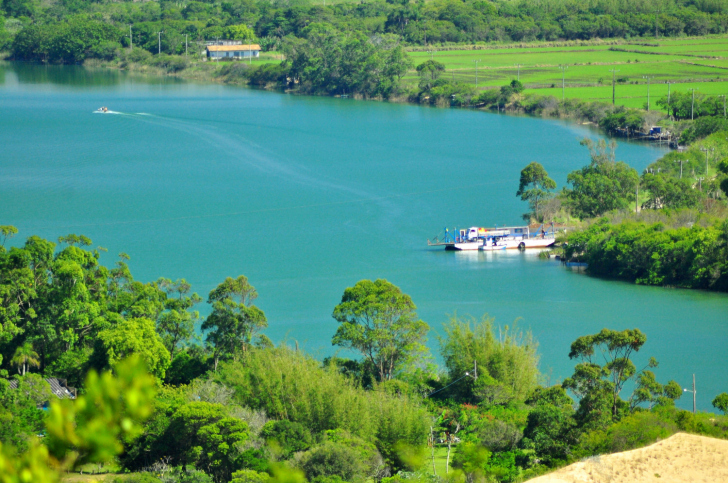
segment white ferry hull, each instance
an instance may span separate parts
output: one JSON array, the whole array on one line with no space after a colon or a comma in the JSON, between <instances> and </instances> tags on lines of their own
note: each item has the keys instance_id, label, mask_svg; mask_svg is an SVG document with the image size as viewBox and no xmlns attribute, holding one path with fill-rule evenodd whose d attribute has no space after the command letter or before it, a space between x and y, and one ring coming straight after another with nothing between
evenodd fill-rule
<instances>
[{"instance_id":1,"label":"white ferry hull","mask_svg":"<svg viewBox=\"0 0 728 483\"><path fill-rule=\"evenodd\" d=\"M472 242L454 243L451 248L447 248L454 250L463 251L472 250L476 251L483 246L481 241L474 241Z\"/></svg>"},{"instance_id":2,"label":"white ferry hull","mask_svg":"<svg viewBox=\"0 0 728 483\"><path fill-rule=\"evenodd\" d=\"M531 239L522 239L498 240L495 246L490 242L486 241L484 245L480 247L480 250L487 251L494 251L510 249L527 249L546 248L551 246L555 243L555 239L551 238L542 239L535 238Z\"/></svg>"}]
</instances>

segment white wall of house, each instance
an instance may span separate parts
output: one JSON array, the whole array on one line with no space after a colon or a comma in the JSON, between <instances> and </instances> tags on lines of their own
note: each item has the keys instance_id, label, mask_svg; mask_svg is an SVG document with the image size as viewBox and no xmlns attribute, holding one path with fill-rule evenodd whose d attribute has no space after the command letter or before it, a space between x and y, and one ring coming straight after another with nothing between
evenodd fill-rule
<instances>
[{"instance_id":1,"label":"white wall of house","mask_svg":"<svg viewBox=\"0 0 728 483\"><path fill-rule=\"evenodd\" d=\"M258 58L259 56L259 51L255 50L247 50L243 51L234 51L222 52L208 51L208 57L215 58L251 58L249 57Z\"/></svg>"}]
</instances>

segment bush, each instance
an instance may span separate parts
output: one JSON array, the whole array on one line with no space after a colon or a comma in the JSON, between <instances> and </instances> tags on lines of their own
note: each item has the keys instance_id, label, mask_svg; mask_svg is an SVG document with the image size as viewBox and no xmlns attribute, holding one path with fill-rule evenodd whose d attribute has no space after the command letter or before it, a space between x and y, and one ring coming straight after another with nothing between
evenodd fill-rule
<instances>
[{"instance_id":1,"label":"bush","mask_svg":"<svg viewBox=\"0 0 728 483\"><path fill-rule=\"evenodd\" d=\"M285 85L287 83L287 79L289 68L282 64L264 64L248 69L246 72L246 77L252 85L264 86L271 84Z\"/></svg>"},{"instance_id":2,"label":"bush","mask_svg":"<svg viewBox=\"0 0 728 483\"><path fill-rule=\"evenodd\" d=\"M109 61L115 59L119 54L119 50L121 46L118 42L114 41L104 41L91 48L89 51L89 57L91 57Z\"/></svg>"},{"instance_id":3,"label":"bush","mask_svg":"<svg viewBox=\"0 0 728 483\"><path fill-rule=\"evenodd\" d=\"M658 412L639 411L625 418L603 431L592 432L583 436L575 451L576 456L580 457L625 451L651 444L658 440L667 438L679 430L677 425Z\"/></svg>"},{"instance_id":4,"label":"bush","mask_svg":"<svg viewBox=\"0 0 728 483\"><path fill-rule=\"evenodd\" d=\"M146 50L142 49L138 47L134 47L126 56L126 60L130 62L139 63L146 63L152 56L152 54Z\"/></svg>"},{"instance_id":5,"label":"bush","mask_svg":"<svg viewBox=\"0 0 728 483\"><path fill-rule=\"evenodd\" d=\"M689 127L681 134L679 142L682 144L691 144L697 140L702 139L716 132L728 130L728 121L722 117L714 116L705 116L697 119L692 126Z\"/></svg>"},{"instance_id":6,"label":"bush","mask_svg":"<svg viewBox=\"0 0 728 483\"><path fill-rule=\"evenodd\" d=\"M275 442L283 452L287 459L294 452L304 451L311 447L312 439L311 434L302 424L285 420L280 421L271 421L265 424L262 429L260 434L268 443Z\"/></svg>"},{"instance_id":7,"label":"bush","mask_svg":"<svg viewBox=\"0 0 728 483\"><path fill-rule=\"evenodd\" d=\"M360 455L354 449L341 445L330 442L327 442L322 445L315 448L305 454L301 461L301 468L304 472L307 478L311 480L322 477L329 477L336 476L345 481L351 482L357 480L362 480L365 475L365 466Z\"/></svg>"},{"instance_id":8,"label":"bush","mask_svg":"<svg viewBox=\"0 0 728 483\"><path fill-rule=\"evenodd\" d=\"M168 55L164 54L158 54L145 62L151 65L158 67L164 70L168 73L176 73L188 67L188 61L185 57Z\"/></svg>"},{"instance_id":9,"label":"bush","mask_svg":"<svg viewBox=\"0 0 728 483\"><path fill-rule=\"evenodd\" d=\"M425 443L429 429L428 416L421 404L405 395L394 395L374 390L366 392L332 366L322 369L320 362L284 346L272 349L251 349L242 360L222 364L213 376L215 380L235 390L234 399L238 404L258 410L264 410L269 417L297 422L315 434L334 429L343 429L367 442L374 443L382 454L395 466L399 465L395 449L397 442L417 447Z\"/></svg>"}]
</instances>

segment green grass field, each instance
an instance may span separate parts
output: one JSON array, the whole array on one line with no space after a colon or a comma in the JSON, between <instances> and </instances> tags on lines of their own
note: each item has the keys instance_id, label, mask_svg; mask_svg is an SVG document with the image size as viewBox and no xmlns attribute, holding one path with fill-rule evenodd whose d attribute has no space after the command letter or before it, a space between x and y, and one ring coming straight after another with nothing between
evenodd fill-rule
<instances>
[{"instance_id":1,"label":"green grass field","mask_svg":"<svg viewBox=\"0 0 728 483\"><path fill-rule=\"evenodd\" d=\"M449 50L437 51L437 47L431 48L432 52L410 52L415 66L431 58L445 64L446 72L442 75L457 81L476 84L476 60L477 64L477 88L482 89L500 87L519 77L527 92L562 97L562 65L567 67L563 74L565 84L564 97L594 100L612 100L612 69L617 70L615 77L622 80L616 87L616 104L632 107L643 107L647 100L647 81L643 76L650 76L651 108L655 108L654 100L667 94L667 82L671 83L671 92L685 92L690 88L697 88L701 94L717 95L728 94L728 36L716 37L664 39L643 39L619 45L588 45L559 47L541 46L534 44L519 48L508 47L478 50ZM405 78L405 83L416 84L419 78L413 70Z\"/></svg>"}]
</instances>

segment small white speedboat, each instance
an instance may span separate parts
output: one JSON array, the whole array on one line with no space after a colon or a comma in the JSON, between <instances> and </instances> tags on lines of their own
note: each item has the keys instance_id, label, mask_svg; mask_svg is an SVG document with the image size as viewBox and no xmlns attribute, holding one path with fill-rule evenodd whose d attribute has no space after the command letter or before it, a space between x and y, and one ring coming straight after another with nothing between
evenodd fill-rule
<instances>
[{"instance_id":1,"label":"small white speedboat","mask_svg":"<svg viewBox=\"0 0 728 483\"><path fill-rule=\"evenodd\" d=\"M107 107L101 107L95 112L100 113L108 113L109 111Z\"/></svg>"}]
</instances>

